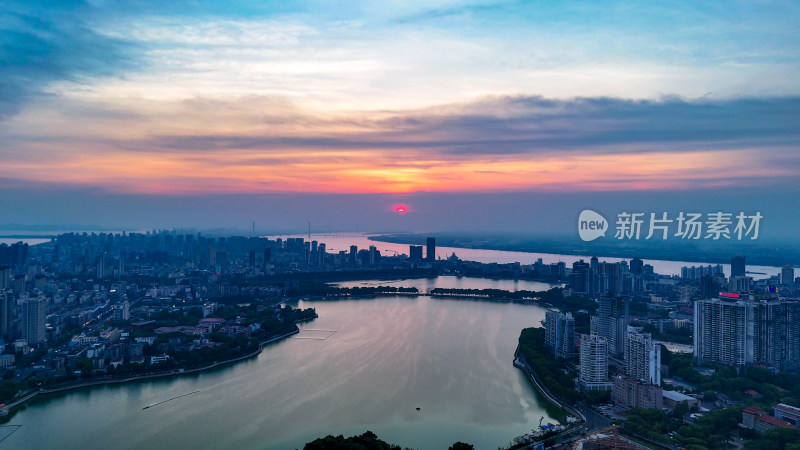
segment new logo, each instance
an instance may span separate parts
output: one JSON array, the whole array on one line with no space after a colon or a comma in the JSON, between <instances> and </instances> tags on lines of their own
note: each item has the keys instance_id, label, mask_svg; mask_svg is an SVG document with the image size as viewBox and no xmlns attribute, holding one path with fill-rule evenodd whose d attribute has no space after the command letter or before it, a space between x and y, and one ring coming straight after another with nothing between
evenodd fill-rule
<instances>
[{"instance_id":1,"label":"new logo","mask_svg":"<svg viewBox=\"0 0 800 450\"><path fill-rule=\"evenodd\" d=\"M603 216L596 212L588 209L581 212L578 219L578 229L580 237L583 241L592 241L600 237L605 237L608 227L608 222Z\"/></svg>"}]
</instances>

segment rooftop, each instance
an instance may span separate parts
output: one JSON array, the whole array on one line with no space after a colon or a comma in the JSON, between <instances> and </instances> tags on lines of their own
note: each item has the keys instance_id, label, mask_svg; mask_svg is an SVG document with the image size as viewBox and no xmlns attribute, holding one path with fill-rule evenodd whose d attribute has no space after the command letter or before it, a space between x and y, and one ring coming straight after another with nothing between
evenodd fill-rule
<instances>
[{"instance_id":1,"label":"rooftop","mask_svg":"<svg viewBox=\"0 0 800 450\"><path fill-rule=\"evenodd\" d=\"M695 398L676 391L671 391L663 390L663 397L676 402L685 401L689 401L696 400Z\"/></svg>"},{"instance_id":2,"label":"rooftop","mask_svg":"<svg viewBox=\"0 0 800 450\"><path fill-rule=\"evenodd\" d=\"M800 414L800 408L790 405L784 403L780 403L774 407L775 410L779 410L787 413L794 414Z\"/></svg>"},{"instance_id":3,"label":"rooftop","mask_svg":"<svg viewBox=\"0 0 800 450\"><path fill-rule=\"evenodd\" d=\"M786 428L796 428L795 426L783 420L767 415L761 415L756 420L766 423L775 427Z\"/></svg>"}]
</instances>

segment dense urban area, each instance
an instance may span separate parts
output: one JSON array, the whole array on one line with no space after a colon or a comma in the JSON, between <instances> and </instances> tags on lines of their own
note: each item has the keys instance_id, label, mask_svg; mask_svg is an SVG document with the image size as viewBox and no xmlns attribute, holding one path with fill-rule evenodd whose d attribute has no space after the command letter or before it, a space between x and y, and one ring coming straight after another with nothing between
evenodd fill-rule
<instances>
[{"instance_id":1,"label":"dense urban area","mask_svg":"<svg viewBox=\"0 0 800 450\"><path fill-rule=\"evenodd\" d=\"M315 310L289 307L290 300L306 297L329 298L380 294L423 295L471 300L534 303L546 307L546 320L522 331L514 362L554 406L560 421L513 439L513 448L571 448L577 442L585 448L800 448L800 286L790 265L783 267L780 276L754 279L747 270L745 256L733 255L729 277L720 265L684 267L679 275L661 275L639 258L610 263L593 258L572 263L488 264L461 260L454 254L443 260L436 257L436 238L427 238L425 245L410 245L408 254L383 254L374 246L329 253L325 243L300 237L280 238L203 235L195 232L156 230L144 233L65 233L41 244L0 244L0 333L2 337L0 413L7 416L29 399L74 388L199 371L257 355L264 345L299 332L297 323L317 318ZM328 282L340 280L435 277L444 275L539 280L558 284L542 292L489 289L435 289L423 293L412 287L334 287ZM333 448L359 441L382 442L372 433L347 438L330 436L308 444L307 448ZM457 443L453 448L469 448L469 444Z\"/></svg>"}]
</instances>

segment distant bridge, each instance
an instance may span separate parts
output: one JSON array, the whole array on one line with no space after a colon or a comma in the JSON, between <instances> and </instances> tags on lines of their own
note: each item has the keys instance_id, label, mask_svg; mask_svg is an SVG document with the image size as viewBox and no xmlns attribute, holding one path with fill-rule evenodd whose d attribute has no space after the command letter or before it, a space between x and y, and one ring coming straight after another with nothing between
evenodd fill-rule
<instances>
[{"instance_id":1,"label":"distant bridge","mask_svg":"<svg viewBox=\"0 0 800 450\"><path fill-rule=\"evenodd\" d=\"M323 238L348 238L361 237L368 238L368 235L352 234L346 234L324 233L318 233L312 232L311 235L312 239ZM308 233L280 233L278 234L273 234L259 235L259 237L269 238L272 237L281 237L288 236L297 237L308 238Z\"/></svg>"}]
</instances>

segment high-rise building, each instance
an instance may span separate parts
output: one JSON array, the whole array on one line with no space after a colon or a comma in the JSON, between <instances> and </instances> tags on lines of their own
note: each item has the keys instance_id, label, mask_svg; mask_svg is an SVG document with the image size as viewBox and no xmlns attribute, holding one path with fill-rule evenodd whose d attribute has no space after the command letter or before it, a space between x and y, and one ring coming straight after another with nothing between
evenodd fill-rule
<instances>
[{"instance_id":1,"label":"high-rise building","mask_svg":"<svg viewBox=\"0 0 800 450\"><path fill-rule=\"evenodd\" d=\"M349 250L348 261L349 259L349 264L354 266L357 264L357 260L358 248L356 245L351 245Z\"/></svg>"},{"instance_id":2,"label":"high-rise building","mask_svg":"<svg viewBox=\"0 0 800 450\"><path fill-rule=\"evenodd\" d=\"M754 356L755 362L787 370L800 367L800 301L781 301L771 300L769 301L760 301L755 309L755 343Z\"/></svg>"},{"instance_id":3,"label":"high-rise building","mask_svg":"<svg viewBox=\"0 0 800 450\"><path fill-rule=\"evenodd\" d=\"M430 237L426 240L425 244L427 248L426 250L425 257L428 261L436 261L436 238Z\"/></svg>"},{"instance_id":4,"label":"high-rise building","mask_svg":"<svg viewBox=\"0 0 800 450\"><path fill-rule=\"evenodd\" d=\"M419 261L417 260L422 260L423 256L423 246L412 245L410 246L409 255L409 259Z\"/></svg>"},{"instance_id":5,"label":"high-rise building","mask_svg":"<svg viewBox=\"0 0 800 450\"><path fill-rule=\"evenodd\" d=\"M694 322L694 357L699 362L709 361L731 366L743 366L754 361L754 337L753 320L755 303L742 301L722 301L717 299L695 301Z\"/></svg>"},{"instance_id":6,"label":"high-rise building","mask_svg":"<svg viewBox=\"0 0 800 450\"><path fill-rule=\"evenodd\" d=\"M644 382L660 386L661 382L661 345L657 342L653 341L649 333L643 333L641 328L628 326L628 332L625 347L624 357L626 370L627 375L635 378Z\"/></svg>"},{"instance_id":7,"label":"high-rise building","mask_svg":"<svg viewBox=\"0 0 800 450\"><path fill-rule=\"evenodd\" d=\"M575 322L571 313L563 313L553 310L546 311L545 328L545 344L553 353L556 358L572 358L575 354L575 343L574 339L575 327Z\"/></svg>"},{"instance_id":8,"label":"high-rise building","mask_svg":"<svg viewBox=\"0 0 800 450\"><path fill-rule=\"evenodd\" d=\"M267 247L268 248L265 248L263 253L264 267L266 268L271 260L271 248Z\"/></svg>"},{"instance_id":9,"label":"high-rise building","mask_svg":"<svg viewBox=\"0 0 800 450\"><path fill-rule=\"evenodd\" d=\"M125 275L126 265L126 253L127 252L123 251L120 253L119 262L119 276L121 277Z\"/></svg>"},{"instance_id":10,"label":"high-rise building","mask_svg":"<svg viewBox=\"0 0 800 450\"><path fill-rule=\"evenodd\" d=\"M791 265L787 264L782 268L781 275L781 283L784 285L793 285L795 280L794 275L794 269Z\"/></svg>"},{"instance_id":11,"label":"high-rise building","mask_svg":"<svg viewBox=\"0 0 800 450\"><path fill-rule=\"evenodd\" d=\"M738 255L731 258L731 277L746 276L745 257L740 255Z\"/></svg>"},{"instance_id":12,"label":"high-rise building","mask_svg":"<svg viewBox=\"0 0 800 450\"><path fill-rule=\"evenodd\" d=\"M642 274L643 262L642 260L637 257L636 257L631 260L630 267L630 272L635 275L639 275Z\"/></svg>"},{"instance_id":13,"label":"high-rise building","mask_svg":"<svg viewBox=\"0 0 800 450\"><path fill-rule=\"evenodd\" d=\"M0 290L9 289L11 281L11 272L9 266L0 266Z\"/></svg>"},{"instance_id":14,"label":"high-rise building","mask_svg":"<svg viewBox=\"0 0 800 450\"><path fill-rule=\"evenodd\" d=\"M710 362L739 367L751 364L762 364L787 370L800 367L800 301L771 300L712 299L695 302L694 321L694 357L699 362Z\"/></svg>"},{"instance_id":15,"label":"high-rise building","mask_svg":"<svg viewBox=\"0 0 800 450\"><path fill-rule=\"evenodd\" d=\"M26 287L27 289L26 282L26 275L22 274L18 274L14 276L13 285L13 289L17 296L21 295L22 292L27 292Z\"/></svg>"},{"instance_id":16,"label":"high-rise building","mask_svg":"<svg viewBox=\"0 0 800 450\"><path fill-rule=\"evenodd\" d=\"M624 286L622 281L623 277L623 273L627 271L627 263L623 262L612 263L604 262L599 264L599 271L598 275L599 279L599 288L597 292L602 294L609 293L615 295L622 294Z\"/></svg>"},{"instance_id":17,"label":"high-rise building","mask_svg":"<svg viewBox=\"0 0 800 450\"><path fill-rule=\"evenodd\" d=\"M30 345L36 345L46 341L46 329L45 325L47 302L43 296L38 298L30 298L25 300L22 305L22 319L21 326L23 339Z\"/></svg>"},{"instance_id":18,"label":"high-rise building","mask_svg":"<svg viewBox=\"0 0 800 450\"><path fill-rule=\"evenodd\" d=\"M724 272L721 265L718 264L714 266L710 265L706 266L685 266L681 268L681 278L688 279L699 279L705 276L709 276L714 277L718 275L720 276L724 276Z\"/></svg>"},{"instance_id":19,"label":"high-rise building","mask_svg":"<svg viewBox=\"0 0 800 450\"><path fill-rule=\"evenodd\" d=\"M585 292L591 294L608 294L617 295L630 292L638 292L644 289L643 275L645 271L641 260L632 261L638 273L633 273L628 270L628 265L626 261L610 263L598 261L597 257L592 257L588 264L584 260L574 261L569 277L569 284L571 289L576 292Z\"/></svg>"},{"instance_id":20,"label":"high-rise building","mask_svg":"<svg viewBox=\"0 0 800 450\"><path fill-rule=\"evenodd\" d=\"M590 264L581 259L582 260L576 261L572 264L572 268L569 275L569 287L576 292L585 292L590 293L592 292L591 287L592 272Z\"/></svg>"},{"instance_id":21,"label":"high-rise building","mask_svg":"<svg viewBox=\"0 0 800 450\"><path fill-rule=\"evenodd\" d=\"M624 354L627 328L630 321L629 304L629 297L612 297L606 296L598 299L598 304L597 315L592 317L590 324L591 332L603 337L608 341L609 353L616 355L620 355Z\"/></svg>"},{"instance_id":22,"label":"high-rise building","mask_svg":"<svg viewBox=\"0 0 800 450\"><path fill-rule=\"evenodd\" d=\"M374 246L369 246L369 264L372 265L376 263L377 261L378 256L377 248Z\"/></svg>"},{"instance_id":23,"label":"high-rise building","mask_svg":"<svg viewBox=\"0 0 800 450\"><path fill-rule=\"evenodd\" d=\"M608 381L608 353L607 340L603 337L593 334L581 336L580 355L580 363L579 386L582 391L601 390L607 390L612 388L613 384Z\"/></svg>"},{"instance_id":24,"label":"high-rise building","mask_svg":"<svg viewBox=\"0 0 800 450\"><path fill-rule=\"evenodd\" d=\"M719 292L714 281L714 278L710 275L703 275L700 279L700 296L705 299L712 298L718 296Z\"/></svg>"},{"instance_id":25,"label":"high-rise building","mask_svg":"<svg viewBox=\"0 0 800 450\"><path fill-rule=\"evenodd\" d=\"M326 252L326 244L324 243L320 243L318 247L319 260L319 264L320 266L324 266L325 265L327 253Z\"/></svg>"},{"instance_id":26,"label":"high-rise building","mask_svg":"<svg viewBox=\"0 0 800 450\"><path fill-rule=\"evenodd\" d=\"M0 338L4 339L8 343L12 337L12 304L13 300L7 293L5 289L0 289Z\"/></svg>"},{"instance_id":27,"label":"high-rise building","mask_svg":"<svg viewBox=\"0 0 800 450\"><path fill-rule=\"evenodd\" d=\"M95 276L97 279L101 279L105 278L105 259L103 254L96 256L95 261Z\"/></svg>"},{"instance_id":28,"label":"high-rise building","mask_svg":"<svg viewBox=\"0 0 800 450\"><path fill-rule=\"evenodd\" d=\"M27 257L28 243L18 242L10 245L4 243L0 244L0 266L8 265L9 266L14 267L18 265L24 264Z\"/></svg>"},{"instance_id":29,"label":"high-rise building","mask_svg":"<svg viewBox=\"0 0 800 450\"><path fill-rule=\"evenodd\" d=\"M735 293L745 293L749 292L752 288L753 282L752 278L745 276L733 276L729 278L728 285L728 291Z\"/></svg>"},{"instance_id":30,"label":"high-rise building","mask_svg":"<svg viewBox=\"0 0 800 450\"><path fill-rule=\"evenodd\" d=\"M255 266L255 258L256 260L255 254L255 250L250 250L249 253L249 266L250 268L254 268Z\"/></svg>"}]
</instances>

